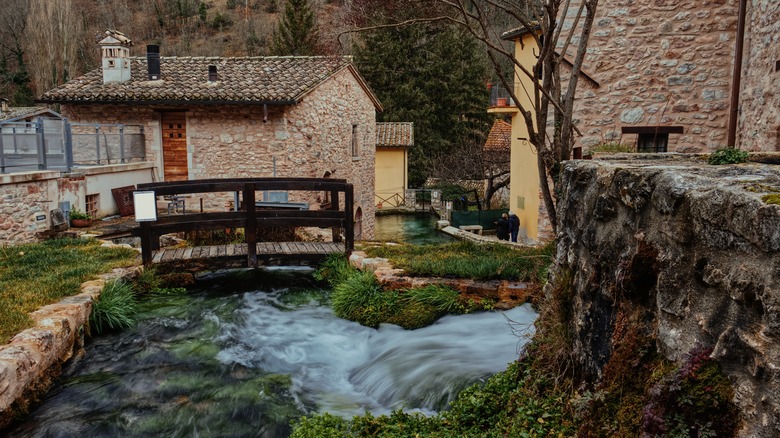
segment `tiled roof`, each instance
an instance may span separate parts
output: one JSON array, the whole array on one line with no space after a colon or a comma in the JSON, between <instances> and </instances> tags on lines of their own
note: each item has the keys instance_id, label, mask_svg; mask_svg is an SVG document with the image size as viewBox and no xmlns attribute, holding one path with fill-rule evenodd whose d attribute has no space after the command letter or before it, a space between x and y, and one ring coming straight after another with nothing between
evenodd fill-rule
<instances>
[{"instance_id":1,"label":"tiled roof","mask_svg":"<svg viewBox=\"0 0 780 438\"><path fill-rule=\"evenodd\" d=\"M414 145L414 128L412 122L384 122L376 124L376 147L410 147Z\"/></svg>"},{"instance_id":2,"label":"tiled roof","mask_svg":"<svg viewBox=\"0 0 780 438\"><path fill-rule=\"evenodd\" d=\"M511 148L511 143L512 125L502 120L496 120L491 129L485 144L484 151L495 152L509 152Z\"/></svg>"},{"instance_id":3,"label":"tiled roof","mask_svg":"<svg viewBox=\"0 0 780 438\"><path fill-rule=\"evenodd\" d=\"M9 111L4 111L0 110L0 121L12 121L30 116L44 115L60 117L56 112L52 111L45 107L8 107Z\"/></svg>"},{"instance_id":4,"label":"tiled roof","mask_svg":"<svg viewBox=\"0 0 780 438\"><path fill-rule=\"evenodd\" d=\"M103 84L102 68L96 69L43 94L38 101L50 103L74 103L78 102L123 103L295 103L311 90L337 72L345 68L351 68L363 86L362 80L354 69L349 57L160 57L162 80L148 82L147 61L146 57L131 57L132 79L123 83ZM218 81L208 82L208 68L211 64L217 67Z\"/></svg>"}]
</instances>

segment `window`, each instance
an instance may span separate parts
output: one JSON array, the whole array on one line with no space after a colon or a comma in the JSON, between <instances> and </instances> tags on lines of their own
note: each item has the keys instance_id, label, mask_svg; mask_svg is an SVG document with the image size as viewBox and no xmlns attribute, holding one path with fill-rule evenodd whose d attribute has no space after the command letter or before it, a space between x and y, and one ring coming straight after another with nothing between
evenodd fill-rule
<instances>
[{"instance_id":1,"label":"window","mask_svg":"<svg viewBox=\"0 0 780 438\"><path fill-rule=\"evenodd\" d=\"M639 134L638 138L637 149L638 152L667 152L669 134Z\"/></svg>"},{"instance_id":2,"label":"window","mask_svg":"<svg viewBox=\"0 0 780 438\"><path fill-rule=\"evenodd\" d=\"M99 194L89 194L85 196L86 211L85 212L93 218L96 218L97 216L99 204Z\"/></svg>"},{"instance_id":3,"label":"window","mask_svg":"<svg viewBox=\"0 0 780 438\"><path fill-rule=\"evenodd\" d=\"M115 63L114 60L108 60L108 66L109 68L113 68L115 67Z\"/></svg>"},{"instance_id":4,"label":"window","mask_svg":"<svg viewBox=\"0 0 780 438\"><path fill-rule=\"evenodd\" d=\"M683 134L684 131L682 126L623 126L620 131L624 134L638 134L637 143L637 152L668 152L669 134Z\"/></svg>"},{"instance_id":5,"label":"window","mask_svg":"<svg viewBox=\"0 0 780 438\"><path fill-rule=\"evenodd\" d=\"M358 129L358 125L352 125L351 142L351 150L353 159L359 157L359 146Z\"/></svg>"}]
</instances>

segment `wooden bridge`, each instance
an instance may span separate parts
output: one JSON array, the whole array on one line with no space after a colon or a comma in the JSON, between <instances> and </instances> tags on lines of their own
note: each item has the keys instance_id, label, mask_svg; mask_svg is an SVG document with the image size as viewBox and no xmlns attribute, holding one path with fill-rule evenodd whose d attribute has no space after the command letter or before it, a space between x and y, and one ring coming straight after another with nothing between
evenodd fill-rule
<instances>
[{"instance_id":1,"label":"wooden bridge","mask_svg":"<svg viewBox=\"0 0 780 438\"><path fill-rule=\"evenodd\" d=\"M143 264L148 266L153 263L180 262L197 259L246 257L248 267L256 267L259 259L278 257L300 259L318 259L332 253L343 252L348 255L354 248L353 201L353 186L343 179L317 178L245 178L241 179L219 179L195 180L140 184L135 191L154 192L155 198L162 197L177 199L183 196L206 193L224 193L234 197L240 206L233 211L217 211L166 215L158 217L156 221L143 221L131 234L141 238ZM159 239L161 235L180 232L222 229L243 227L245 239L243 243L228 245L215 245L186 248L172 248L160 249ZM257 229L265 227L328 227L332 229L333 242L258 242ZM290 203L256 202L257 191L282 191L325 192L329 194L330 208L323 210L304 210L290 207ZM343 210L339 210L341 196L343 196Z\"/></svg>"}]
</instances>

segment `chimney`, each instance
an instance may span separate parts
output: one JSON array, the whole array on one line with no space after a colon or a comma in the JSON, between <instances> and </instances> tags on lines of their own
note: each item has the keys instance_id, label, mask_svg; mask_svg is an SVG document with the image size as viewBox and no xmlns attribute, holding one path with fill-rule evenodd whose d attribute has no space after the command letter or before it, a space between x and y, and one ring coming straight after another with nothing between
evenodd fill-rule
<instances>
[{"instance_id":1,"label":"chimney","mask_svg":"<svg viewBox=\"0 0 780 438\"><path fill-rule=\"evenodd\" d=\"M2 112L9 112L8 100L4 98L0 99L0 100L2 103Z\"/></svg>"},{"instance_id":2,"label":"chimney","mask_svg":"<svg viewBox=\"0 0 780 438\"><path fill-rule=\"evenodd\" d=\"M148 75L148 81L160 80L161 78L160 62L159 47L158 45L147 45L147 53Z\"/></svg>"},{"instance_id":3,"label":"chimney","mask_svg":"<svg viewBox=\"0 0 780 438\"><path fill-rule=\"evenodd\" d=\"M208 68L208 81L211 82L217 82L218 80L217 67L216 65L209 65Z\"/></svg>"},{"instance_id":4,"label":"chimney","mask_svg":"<svg viewBox=\"0 0 780 438\"><path fill-rule=\"evenodd\" d=\"M105 36L99 43L102 54L102 61L103 84L123 83L131 80L130 52L129 49L132 45L132 41L119 31L109 29L105 31Z\"/></svg>"}]
</instances>

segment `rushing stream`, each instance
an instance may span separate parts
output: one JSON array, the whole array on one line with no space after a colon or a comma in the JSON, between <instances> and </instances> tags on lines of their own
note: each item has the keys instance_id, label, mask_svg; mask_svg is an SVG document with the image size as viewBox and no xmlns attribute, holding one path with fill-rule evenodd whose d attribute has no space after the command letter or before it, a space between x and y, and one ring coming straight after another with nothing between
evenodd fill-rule
<instances>
[{"instance_id":1,"label":"rushing stream","mask_svg":"<svg viewBox=\"0 0 780 438\"><path fill-rule=\"evenodd\" d=\"M198 291L154 298L146 303L137 328L113 335L97 336L87 346L85 355L64 371L62 379L26 421L10 431L10 436L288 436L291 421L309 412L327 412L348 417L368 410L379 415L400 407L429 413L443 409L463 387L504 369L527 339L517 333L528 331L536 315L528 306L502 313L492 312L446 317L429 327L411 331L388 325L375 330L335 317L327 304L327 292L317 288L308 273L301 270L257 270L206 279Z\"/></svg>"}]
</instances>

